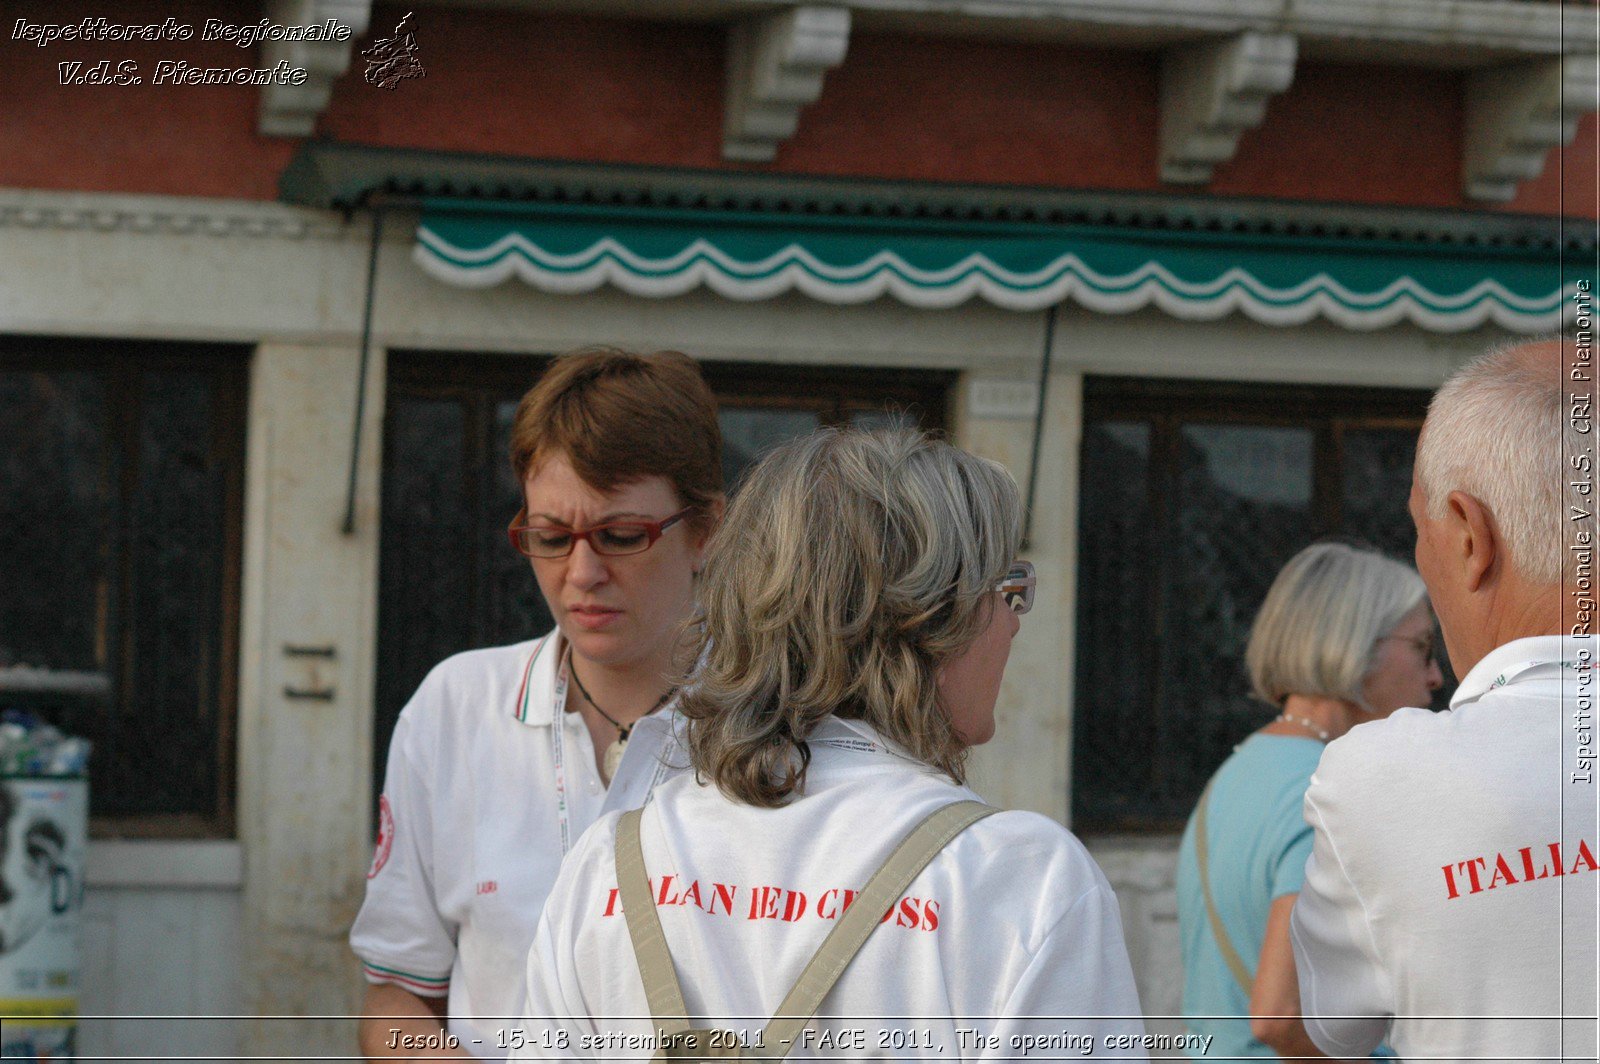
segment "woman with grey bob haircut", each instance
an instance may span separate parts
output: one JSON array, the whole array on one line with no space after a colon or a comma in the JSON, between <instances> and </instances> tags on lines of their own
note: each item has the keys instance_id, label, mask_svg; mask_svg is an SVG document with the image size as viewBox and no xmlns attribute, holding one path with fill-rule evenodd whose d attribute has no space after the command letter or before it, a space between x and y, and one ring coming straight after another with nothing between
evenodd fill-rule
<instances>
[{"instance_id":1,"label":"woman with grey bob haircut","mask_svg":"<svg viewBox=\"0 0 1600 1064\"><path fill-rule=\"evenodd\" d=\"M694 769L659 785L644 810L601 818L566 858L529 958L530 1057L646 1057L667 1039L673 1060L732 1043L747 1057L977 1060L1028 1052L1144 1058L1144 1031L1113 893L1083 846L1060 824L1036 813L994 810L961 783L967 749L991 739L1002 672L1034 590L1032 566L1015 561L1021 510L1015 483L1000 466L915 432L826 430L780 447L751 471L713 540L699 587L700 659L681 702Z\"/></svg>"},{"instance_id":2,"label":"woman with grey bob haircut","mask_svg":"<svg viewBox=\"0 0 1600 1064\"><path fill-rule=\"evenodd\" d=\"M1255 696L1268 705L1283 707L1292 696L1318 696L1341 702L1371 714L1363 688L1383 640L1408 614L1426 603L1426 590L1418 574L1408 566L1377 553L1337 543L1321 543L1302 550L1281 569L1255 619L1246 652L1246 664ZM1330 722L1341 734L1360 720Z\"/></svg>"},{"instance_id":3,"label":"woman with grey bob haircut","mask_svg":"<svg viewBox=\"0 0 1600 1064\"><path fill-rule=\"evenodd\" d=\"M1257 615L1245 654L1255 696L1279 713L1244 741L1215 773L1189 822L1179 852L1178 885L1180 931L1185 967L1184 1011L1193 1030L1216 1036L1210 1056L1286 1058L1319 1054L1304 1031L1288 929L1290 912L1301 886L1313 835L1302 814L1303 797L1325 745L1363 722L1379 719L1404 706L1426 706L1443 680L1435 656L1434 625L1422 580L1413 569L1378 553L1337 543L1317 543L1299 552L1278 573Z\"/></svg>"}]
</instances>

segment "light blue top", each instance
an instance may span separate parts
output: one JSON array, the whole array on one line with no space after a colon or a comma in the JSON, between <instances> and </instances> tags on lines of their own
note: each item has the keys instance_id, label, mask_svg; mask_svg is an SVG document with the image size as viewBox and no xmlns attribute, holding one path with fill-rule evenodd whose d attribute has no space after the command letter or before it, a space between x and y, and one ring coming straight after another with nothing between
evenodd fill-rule
<instances>
[{"instance_id":1,"label":"light blue top","mask_svg":"<svg viewBox=\"0 0 1600 1064\"><path fill-rule=\"evenodd\" d=\"M1212 894L1224 928L1239 956L1253 976L1262 945L1270 906L1273 899L1300 891L1314 835L1302 817L1303 798L1324 747L1313 738L1255 734L1242 743L1217 771L1211 785L1208 812L1208 854ZM1200 884L1194 846L1195 819L1191 815L1179 851L1176 882L1185 980L1182 1007L1190 1030L1214 1036L1205 1059L1277 1057L1275 1051L1250 1035L1249 999L1230 971L1211 931Z\"/></svg>"}]
</instances>

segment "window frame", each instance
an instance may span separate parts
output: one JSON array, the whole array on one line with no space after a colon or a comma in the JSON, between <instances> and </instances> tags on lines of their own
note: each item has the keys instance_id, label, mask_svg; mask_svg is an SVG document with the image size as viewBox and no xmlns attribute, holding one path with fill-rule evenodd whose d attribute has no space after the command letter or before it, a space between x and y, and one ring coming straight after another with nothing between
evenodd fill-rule
<instances>
[{"instance_id":1,"label":"window frame","mask_svg":"<svg viewBox=\"0 0 1600 1064\"><path fill-rule=\"evenodd\" d=\"M1311 522L1306 529L1306 542L1342 533L1346 437L1351 431L1378 429L1420 429L1431 390L1086 375L1083 386L1083 437L1078 445L1081 464L1090 426L1106 422L1142 422L1150 427L1149 477L1145 488L1146 512L1156 542L1174 534L1179 501L1176 480L1182 429L1189 424L1311 429ZM1151 756L1185 756L1186 749L1158 707L1166 704L1170 677L1160 649L1168 644L1175 564L1170 552L1158 552L1150 561L1150 594L1137 607L1146 617L1146 639L1156 650L1145 676L1142 704L1150 717ZM1100 819L1085 811L1079 801L1086 783L1078 753L1086 704L1081 657L1075 666L1074 736L1070 802L1075 830L1086 835L1131 834L1169 834L1183 831L1185 820L1156 814ZM1086 644L1085 631L1093 621L1084 616L1085 561L1080 547L1076 585L1077 648L1081 655ZM1080 478L1080 495L1089 488ZM1159 773L1161 761L1148 767ZM1080 497L1080 522L1085 508Z\"/></svg>"},{"instance_id":2,"label":"window frame","mask_svg":"<svg viewBox=\"0 0 1600 1064\"><path fill-rule=\"evenodd\" d=\"M121 506L133 489L139 451L139 378L153 372L197 372L208 376L215 404L211 444L223 479L218 601L220 625L211 701L216 713L216 805L208 812L89 817L90 839L234 839L237 829L238 715L249 368L253 350L249 345L174 341L0 335L0 371L103 374L109 398L106 413L107 454L120 453L122 473L110 491ZM102 584L108 595L114 585L119 604L117 611L101 611L96 620L96 641L108 645L112 612L127 624L133 562L130 532L124 527L113 544L102 547ZM106 655L115 677L114 697L106 704L106 713L133 714L131 685L125 682L136 650L134 639L124 630L118 647Z\"/></svg>"}]
</instances>

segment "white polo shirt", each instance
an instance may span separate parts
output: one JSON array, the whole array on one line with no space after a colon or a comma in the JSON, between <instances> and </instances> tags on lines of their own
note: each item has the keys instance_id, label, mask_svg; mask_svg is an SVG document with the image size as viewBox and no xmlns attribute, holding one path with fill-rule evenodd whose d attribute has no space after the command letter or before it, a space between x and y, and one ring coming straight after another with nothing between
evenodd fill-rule
<instances>
[{"instance_id":1,"label":"white polo shirt","mask_svg":"<svg viewBox=\"0 0 1600 1064\"><path fill-rule=\"evenodd\" d=\"M1003 812L980 821L955 838L910 885L824 1000L811 1034L799 1040L791 1057L842 1059L927 1057L954 1061L1019 1057L1014 1038L1054 1038L1056 1044L1030 1043L1028 1057L1076 1056L1085 1040L1097 1055L1143 1058L1143 1025L1114 895L1083 846L1060 824L1030 812ZM735 1030L752 1039L762 1029L851 898L916 823L941 806L977 796L893 747L860 722L828 718L813 733L805 797L773 810L735 803L687 773L660 785L647 805L642 826L645 860L665 934L696 1025ZM649 1059L652 1023L617 891L614 852L617 815L606 815L588 832L570 856L549 899L529 960L527 1045L517 1059Z\"/></svg>"},{"instance_id":2,"label":"white polo shirt","mask_svg":"<svg viewBox=\"0 0 1600 1064\"><path fill-rule=\"evenodd\" d=\"M1306 1028L1319 1047L1332 1056L1362 1056L1385 1036L1402 1059L1557 1059L1562 1049L1563 1024L1535 1017L1588 1016L1565 1024L1565 1058L1595 1060L1596 911L1600 901L1594 772L1594 702L1600 682L1591 666L1600 650L1593 640L1552 636L1517 640L1490 653L1463 679L1447 713L1404 708L1384 721L1363 724L1327 747L1305 797L1305 816L1316 837L1291 924ZM1579 747L1589 749L1586 774Z\"/></svg>"},{"instance_id":3,"label":"white polo shirt","mask_svg":"<svg viewBox=\"0 0 1600 1064\"><path fill-rule=\"evenodd\" d=\"M609 793L598 775L592 741L580 715L565 712L566 679L561 664L565 642L554 632L536 641L454 655L432 670L401 714L392 738L380 811L379 840L369 873L366 898L350 935L369 982L396 984L422 996L448 996L449 1029L467 1050L484 1057L506 1056L505 1030L522 1014L526 952L564 854L603 810L635 808L677 762L673 719L665 710L637 723Z\"/></svg>"}]
</instances>

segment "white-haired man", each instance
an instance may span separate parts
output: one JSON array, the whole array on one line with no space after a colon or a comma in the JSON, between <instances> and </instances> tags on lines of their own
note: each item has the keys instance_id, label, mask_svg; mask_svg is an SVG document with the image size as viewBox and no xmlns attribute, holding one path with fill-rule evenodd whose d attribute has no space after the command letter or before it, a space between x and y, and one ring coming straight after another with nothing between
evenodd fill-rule
<instances>
[{"instance_id":1,"label":"white-haired man","mask_svg":"<svg viewBox=\"0 0 1600 1064\"><path fill-rule=\"evenodd\" d=\"M1595 1059L1597 852L1594 741L1597 641L1593 638L1594 436L1588 415L1595 388L1589 349L1549 340L1493 352L1457 371L1434 398L1420 438L1409 508L1417 529L1416 565L1429 590L1452 664L1462 679L1447 714L1404 708L1384 721L1362 725L1328 747L1305 797L1305 814L1316 840L1291 925L1307 1032L1330 1056L1362 1056L1386 1038L1403 1059Z\"/></svg>"}]
</instances>

